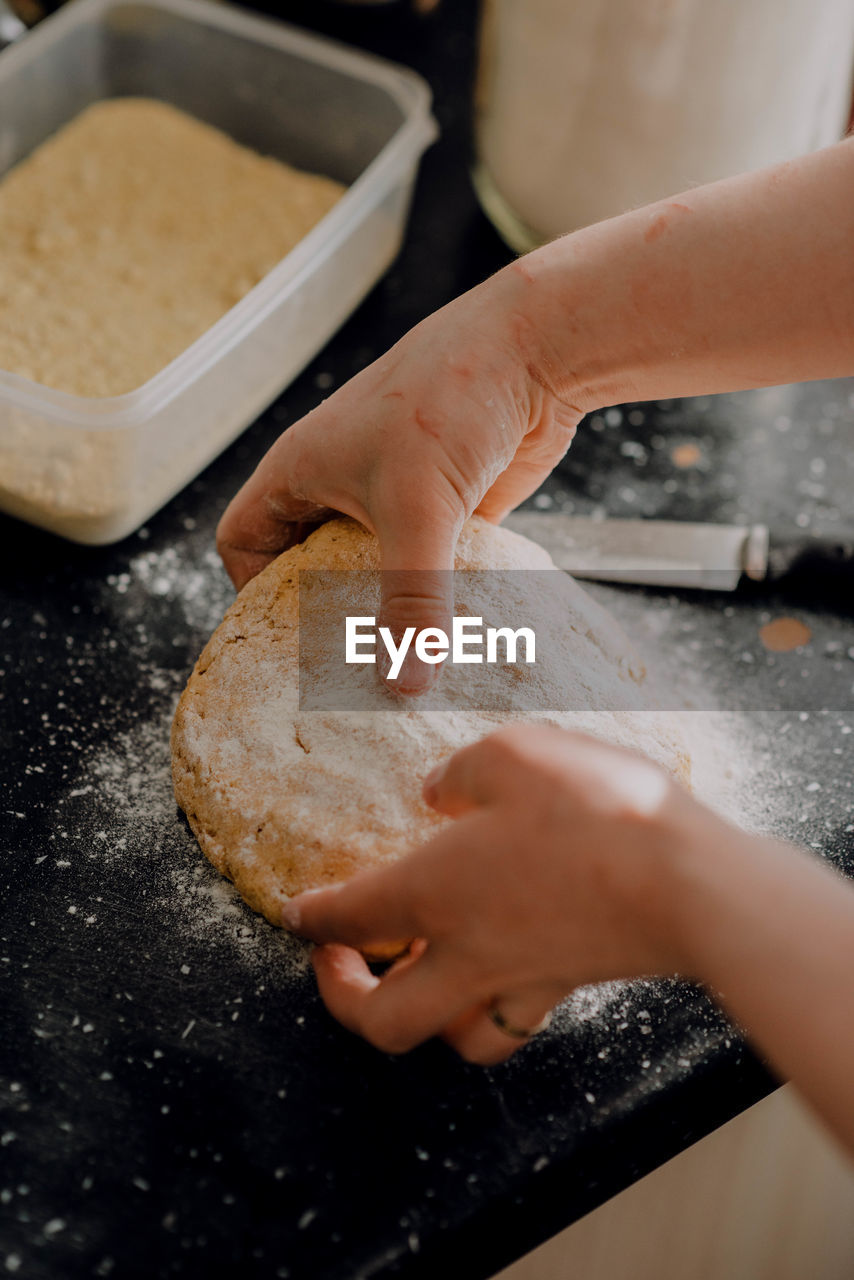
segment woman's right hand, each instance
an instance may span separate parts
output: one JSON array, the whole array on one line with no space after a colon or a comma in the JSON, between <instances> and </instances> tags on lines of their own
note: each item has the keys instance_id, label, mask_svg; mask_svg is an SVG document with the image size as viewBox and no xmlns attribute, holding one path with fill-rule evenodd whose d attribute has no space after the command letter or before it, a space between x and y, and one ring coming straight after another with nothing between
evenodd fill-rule
<instances>
[{"instance_id":1,"label":"woman's right hand","mask_svg":"<svg viewBox=\"0 0 854 1280\"><path fill-rule=\"evenodd\" d=\"M451 609L449 574L461 525L475 512L496 523L539 486L569 446L584 407L558 400L539 373L531 327L512 307L516 264L423 321L386 353L281 436L228 507L218 529L218 545L229 574L238 589L282 551L305 536L306 527L338 511L353 517L378 536L384 573L380 623L398 634L407 626L448 628ZM407 681L406 666L397 682L398 693L420 692L438 670L417 662Z\"/></svg>"},{"instance_id":2,"label":"woman's right hand","mask_svg":"<svg viewBox=\"0 0 854 1280\"><path fill-rule=\"evenodd\" d=\"M460 525L475 511L496 522L537 488L567 448L583 413L606 404L700 394L850 373L854 299L854 201L854 138L780 166L711 184L568 235L524 257L417 325L401 341L278 439L227 509L219 527L218 547L238 588L331 511L350 514L378 536L384 573L382 622L398 633L407 626L448 628L449 575ZM439 669L416 663L417 692Z\"/></svg>"}]
</instances>

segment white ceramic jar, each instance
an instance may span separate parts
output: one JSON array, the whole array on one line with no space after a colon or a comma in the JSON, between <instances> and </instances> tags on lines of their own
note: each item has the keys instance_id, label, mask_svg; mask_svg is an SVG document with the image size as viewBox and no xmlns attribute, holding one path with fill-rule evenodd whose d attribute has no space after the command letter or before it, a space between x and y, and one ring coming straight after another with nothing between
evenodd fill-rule
<instances>
[{"instance_id":1,"label":"white ceramic jar","mask_svg":"<svg viewBox=\"0 0 854 1280\"><path fill-rule=\"evenodd\" d=\"M476 104L476 186L483 206L506 240L520 252L565 232L699 184L790 158L839 139L848 120L854 59L854 0L484 0Z\"/></svg>"}]
</instances>

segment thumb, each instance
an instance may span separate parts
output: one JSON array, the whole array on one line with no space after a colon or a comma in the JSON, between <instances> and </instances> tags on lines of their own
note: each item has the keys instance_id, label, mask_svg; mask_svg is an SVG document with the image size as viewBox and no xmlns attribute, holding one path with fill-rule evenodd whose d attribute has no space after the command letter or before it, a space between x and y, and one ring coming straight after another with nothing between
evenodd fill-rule
<instances>
[{"instance_id":1,"label":"thumb","mask_svg":"<svg viewBox=\"0 0 854 1280\"><path fill-rule=\"evenodd\" d=\"M330 511L326 505L294 491L293 485L298 439L297 432L292 428L279 438L230 502L219 523L217 531L217 548L229 575L238 590L283 551L302 539L313 525L328 517Z\"/></svg>"},{"instance_id":2,"label":"thumb","mask_svg":"<svg viewBox=\"0 0 854 1280\"><path fill-rule=\"evenodd\" d=\"M325 434L335 419L325 403L282 434L261 460L253 473L232 500L221 519L217 531L217 547L232 581L238 590L278 555L303 539L320 523L336 513L344 513L370 528L370 522L361 504L352 492L336 483L323 468L330 451L323 446ZM347 464L345 459L339 462L346 474Z\"/></svg>"},{"instance_id":3,"label":"thumb","mask_svg":"<svg viewBox=\"0 0 854 1280\"><path fill-rule=\"evenodd\" d=\"M440 631L447 636L451 634L454 603L454 556L462 520L454 517L446 510L425 511L416 520L402 504L391 519L377 522L382 567L381 598L379 625L388 629L397 646L409 638L402 664L396 671L393 656L384 648L380 649L380 672L395 692L407 696L424 694L436 684L441 668L440 654L427 648L422 653L434 661L425 661L415 653L415 636L423 630Z\"/></svg>"}]
</instances>

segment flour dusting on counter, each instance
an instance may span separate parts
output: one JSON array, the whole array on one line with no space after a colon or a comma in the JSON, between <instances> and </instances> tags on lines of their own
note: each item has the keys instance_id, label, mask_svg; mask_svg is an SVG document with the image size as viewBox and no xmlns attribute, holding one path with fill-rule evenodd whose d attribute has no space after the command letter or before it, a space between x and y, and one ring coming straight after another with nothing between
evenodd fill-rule
<instances>
[{"instance_id":1,"label":"flour dusting on counter","mask_svg":"<svg viewBox=\"0 0 854 1280\"><path fill-rule=\"evenodd\" d=\"M176 654L200 647L234 596L215 551L189 541L160 551L144 551L130 558L126 571L108 577L101 592L108 608L124 615L124 631L132 630L136 638L124 655L129 685L128 704L102 708L102 726L112 730L82 758L68 785L58 813L63 828L84 857L98 860L113 880L126 879L143 910L174 920L177 936L208 944L213 951L226 944L237 963L270 970L279 977L302 977L308 970L307 949L283 931L273 929L244 905L229 883L199 856L197 845L178 811L172 790L169 737L174 707L189 670L184 657L178 667L167 665L170 654L151 655L152 612L159 614L157 633L171 633ZM64 858L57 865L71 865Z\"/></svg>"}]
</instances>

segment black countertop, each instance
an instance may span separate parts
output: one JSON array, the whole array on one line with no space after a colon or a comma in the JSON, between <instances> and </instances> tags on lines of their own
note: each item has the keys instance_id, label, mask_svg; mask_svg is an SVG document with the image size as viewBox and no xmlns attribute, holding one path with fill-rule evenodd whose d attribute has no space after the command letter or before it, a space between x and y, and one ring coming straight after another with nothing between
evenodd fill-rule
<instances>
[{"instance_id":1,"label":"black countertop","mask_svg":"<svg viewBox=\"0 0 854 1280\"><path fill-rule=\"evenodd\" d=\"M563 1006L551 1029L501 1068L471 1068L436 1043L398 1060L379 1054L335 1025L317 999L302 949L252 914L205 862L171 800L167 735L174 703L195 658L232 595L212 547L215 524L224 504L277 434L434 308L506 261L509 256L478 210L466 176L473 6L460 3L420 22L399 8L366 16L314 6L312 19L421 69L434 86L443 138L424 159L407 243L397 264L314 363L237 443L140 532L112 549L81 549L3 518L0 615L2 866L0 877L0 1268L31 1278L221 1276L338 1280L360 1277L486 1277L760 1098L774 1083L708 999L688 985L664 981L611 984L578 992ZM850 736L854 671L850 600L806 608L774 598L677 595L599 587L595 592L653 643L699 707L724 707L716 722L732 748L730 789L743 797L752 818L854 869ZM590 420L536 505L615 514L753 520L825 533L844 527L854 488L854 383L836 383L617 409ZM794 613L812 629L812 641L797 653L768 655L758 628L771 617Z\"/></svg>"}]
</instances>

